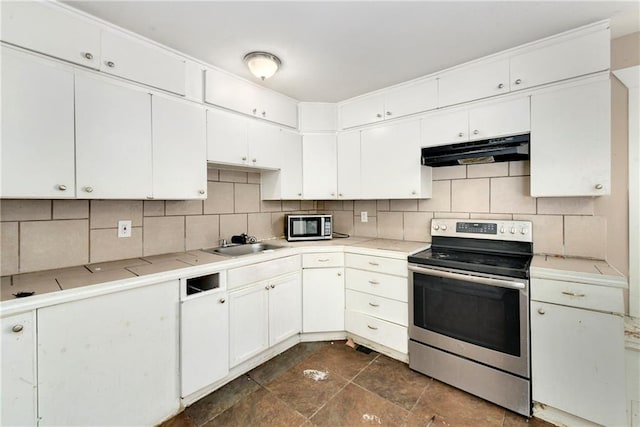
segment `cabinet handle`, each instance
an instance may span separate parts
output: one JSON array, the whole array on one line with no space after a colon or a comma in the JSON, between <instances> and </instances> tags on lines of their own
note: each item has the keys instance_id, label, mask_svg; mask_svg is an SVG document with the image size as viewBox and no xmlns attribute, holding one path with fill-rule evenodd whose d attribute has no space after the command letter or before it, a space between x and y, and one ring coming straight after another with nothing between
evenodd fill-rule
<instances>
[{"instance_id":1,"label":"cabinet handle","mask_svg":"<svg viewBox=\"0 0 640 427\"><path fill-rule=\"evenodd\" d=\"M479 129L478 131L477 129L473 131L474 136L475 135L478 135L479 133Z\"/></svg>"},{"instance_id":2,"label":"cabinet handle","mask_svg":"<svg viewBox=\"0 0 640 427\"><path fill-rule=\"evenodd\" d=\"M252 111L252 112L254 115L257 114L257 110L255 107Z\"/></svg>"},{"instance_id":3,"label":"cabinet handle","mask_svg":"<svg viewBox=\"0 0 640 427\"><path fill-rule=\"evenodd\" d=\"M298 196L302 196L302 193L298 193Z\"/></svg>"},{"instance_id":4,"label":"cabinet handle","mask_svg":"<svg viewBox=\"0 0 640 427\"><path fill-rule=\"evenodd\" d=\"M458 135L458 137L463 137L464 135L464 133L463 132L459 132Z\"/></svg>"},{"instance_id":5,"label":"cabinet handle","mask_svg":"<svg viewBox=\"0 0 640 427\"><path fill-rule=\"evenodd\" d=\"M339 193L339 197L343 197L343 193Z\"/></svg>"},{"instance_id":6,"label":"cabinet handle","mask_svg":"<svg viewBox=\"0 0 640 427\"><path fill-rule=\"evenodd\" d=\"M93 188L89 186L88 186L84 188L85 192L89 193L93 192Z\"/></svg>"},{"instance_id":7,"label":"cabinet handle","mask_svg":"<svg viewBox=\"0 0 640 427\"><path fill-rule=\"evenodd\" d=\"M107 61L106 64L109 68L115 68L115 63L111 61Z\"/></svg>"},{"instance_id":8,"label":"cabinet handle","mask_svg":"<svg viewBox=\"0 0 640 427\"><path fill-rule=\"evenodd\" d=\"M504 84L501 83L497 85L498 89L502 89L504 88Z\"/></svg>"},{"instance_id":9,"label":"cabinet handle","mask_svg":"<svg viewBox=\"0 0 640 427\"><path fill-rule=\"evenodd\" d=\"M89 52L87 52L83 54L84 58L88 60L93 60L93 55Z\"/></svg>"},{"instance_id":10,"label":"cabinet handle","mask_svg":"<svg viewBox=\"0 0 640 427\"><path fill-rule=\"evenodd\" d=\"M542 308L538 308L537 312L541 315L544 315L546 313L544 309Z\"/></svg>"},{"instance_id":11,"label":"cabinet handle","mask_svg":"<svg viewBox=\"0 0 640 427\"><path fill-rule=\"evenodd\" d=\"M339 277L343 276L342 275L342 273L338 272L337 275Z\"/></svg>"},{"instance_id":12,"label":"cabinet handle","mask_svg":"<svg viewBox=\"0 0 640 427\"><path fill-rule=\"evenodd\" d=\"M595 189L599 190L603 189L603 185L601 184L596 184L595 187Z\"/></svg>"},{"instance_id":13,"label":"cabinet handle","mask_svg":"<svg viewBox=\"0 0 640 427\"><path fill-rule=\"evenodd\" d=\"M58 190L62 191L66 191L67 190L67 186L63 184L59 184L61 185L58 185Z\"/></svg>"},{"instance_id":14,"label":"cabinet handle","mask_svg":"<svg viewBox=\"0 0 640 427\"><path fill-rule=\"evenodd\" d=\"M269 285L266 285L265 288L267 290L269 290Z\"/></svg>"},{"instance_id":15,"label":"cabinet handle","mask_svg":"<svg viewBox=\"0 0 640 427\"><path fill-rule=\"evenodd\" d=\"M522 80L520 79L516 79L514 83L517 85L520 85L522 82Z\"/></svg>"},{"instance_id":16,"label":"cabinet handle","mask_svg":"<svg viewBox=\"0 0 640 427\"><path fill-rule=\"evenodd\" d=\"M272 289L273 289L277 286L275 284L271 284L270 287Z\"/></svg>"},{"instance_id":17,"label":"cabinet handle","mask_svg":"<svg viewBox=\"0 0 640 427\"><path fill-rule=\"evenodd\" d=\"M146 198L150 200L154 199L155 198L151 195L147 196Z\"/></svg>"},{"instance_id":18,"label":"cabinet handle","mask_svg":"<svg viewBox=\"0 0 640 427\"><path fill-rule=\"evenodd\" d=\"M369 325L367 325L369 329L376 330L379 328Z\"/></svg>"},{"instance_id":19,"label":"cabinet handle","mask_svg":"<svg viewBox=\"0 0 640 427\"><path fill-rule=\"evenodd\" d=\"M266 111L262 111L261 115L263 116L261 117L266 117Z\"/></svg>"},{"instance_id":20,"label":"cabinet handle","mask_svg":"<svg viewBox=\"0 0 640 427\"><path fill-rule=\"evenodd\" d=\"M242 161L246 161L247 159L247 158L245 155L243 158L242 156Z\"/></svg>"},{"instance_id":21,"label":"cabinet handle","mask_svg":"<svg viewBox=\"0 0 640 427\"><path fill-rule=\"evenodd\" d=\"M391 111L387 111L386 114L387 116L391 116L392 114L392 112Z\"/></svg>"},{"instance_id":22,"label":"cabinet handle","mask_svg":"<svg viewBox=\"0 0 640 427\"><path fill-rule=\"evenodd\" d=\"M368 282L373 285L377 285L381 283L380 282L373 280L369 280Z\"/></svg>"},{"instance_id":23,"label":"cabinet handle","mask_svg":"<svg viewBox=\"0 0 640 427\"><path fill-rule=\"evenodd\" d=\"M15 325L12 327L12 331L15 333L18 333L22 331L23 331L23 325L17 324L19 325Z\"/></svg>"},{"instance_id":24,"label":"cabinet handle","mask_svg":"<svg viewBox=\"0 0 640 427\"><path fill-rule=\"evenodd\" d=\"M252 160L253 163L256 163L257 161L256 157L255 159L254 157Z\"/></svg>"},{"instance_id":25,"label":"cabinet handle","mask_svg":"<svg viewBox=\"0 0 640 427\"><path fill-rule=\"evenodd\" d=\"M333 192L332 191L331 196L335 196L335 193Z\"/></svg>"},{"instance_id":26,"label":"cabinet handle","mask_svg":"<svg viewBox=\"0 0 640 427\"><path fill-rule=\"evenodd\" d=\"M382 118L382 114L379 113L377 114L376 115L377 118Z\"/></svg>"},{"instance_id":27,"label":"cabinet handle","mask_svg":"<svg viewBox=\"0 0 640 427\"><path fill-rule=\"evenodd\" d=\"M378 266L380 265L376 262L370 261L369 264L373 266Z\"/></svg>"},{"instance_id":28,"label":"cabinet handle","mask_svg":"<svg viewBox=\"0 0 640 427\"><path fill-rule=\"evenodd\" d=\"M412 195L416 195L417 194L416 191L412 191L411 193Z\"/></svg>"},{"instance_id":29,"label":"cabinet handle","mask_svg":"<svg viewBox=\"0 0 640 427\"><path fill-rule=\"evenodd\" d=\"M373 307L379 307L379 304L374 304L376 303L369 302L369 305Z\"/></svg>"},{"instance_id":30,"label":"cabinet handle","mask_svg":"<svg viewBox=\"0 0 640 427\"><path fill-rule=\"evenodd\" d=\"M564 295L575 297L584 297L587 295L580 293L576 293L568 291L562 291L561 293Z\"/></svg>"},{"instance_id":31,"label":"cabinet handle","mask_svg":"<svg viewBox=\"0 0 640 427\"><path fill-rule=\"evenodd\" d=\"M219 298L219 303L224 304L226 302L225 298L221 298L220 300Z\"/></svg>"},{"instance_id":32,"label":"cabinet handle","mask_svg":"<svg viewBox=\"0 0 640 427\"><path fill-rule=\"evenodd\" d=\"M328 258L324 258L322 259L318 259L318 262L328 262L329 260Z\"/></svg>"},{"instance_id":33,"label":"cabinet handle","mask_svg":"<svg viewBox=\"0 0 640 427\"><path fill-rule=\"evenodd\" d=\"M201 190L203 189L199 190L199 194L204 195L205 194L205 190Z\"/></svg>"}]
</instances>

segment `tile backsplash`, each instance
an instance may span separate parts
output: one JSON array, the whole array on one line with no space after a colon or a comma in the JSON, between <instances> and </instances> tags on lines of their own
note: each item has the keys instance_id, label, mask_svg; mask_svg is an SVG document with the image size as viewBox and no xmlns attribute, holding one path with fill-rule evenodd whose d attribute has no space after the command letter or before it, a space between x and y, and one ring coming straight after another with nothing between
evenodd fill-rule
<instances>
[{"instance_id":1,"label":"tile backsplash","mask_svg":"<svg viewBox=\"0 0 640 427\"><path fill-rule=\"evenodd\" d=\"M437 168L433 170L433 198L423 200L301 201L260 201L260 174L254 173L208 169L208 199L203 201L47 200L1 200L0 205L1 233L1 276L91 263L217 246L219 239L246 232L260 239L282 236L284 228L284 214L290 212L324 212L334 214L334 231L360 236L430 242L431 238L429 225L432 218L445 217L476 219L508 219L533 221L534 252L597 258L604 258L606 254L606 218L594 215L594 202L592 198L533 198L529 196L529 162L504 163ZM117 238L117 220L132 220L132 237ZM359 221L362 210L368 213L368 223Z\"/></svg>"}]
</instances>

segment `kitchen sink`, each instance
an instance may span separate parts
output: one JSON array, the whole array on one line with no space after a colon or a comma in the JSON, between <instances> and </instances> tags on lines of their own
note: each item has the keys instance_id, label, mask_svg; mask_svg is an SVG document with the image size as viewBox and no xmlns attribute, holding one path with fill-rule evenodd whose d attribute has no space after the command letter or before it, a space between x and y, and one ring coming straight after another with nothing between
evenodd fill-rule
<instances>
[{"instance_id":1,"label":"kitchen sink","mask_svg":"<svg viewBox=\"0 0 640 427\"><path fill-rule=\"evenodd\" d=\"M206 252L228 256L234 257L259 253L267 251L271 251L283 248L283 246L281 246L265 243L255 243L251 244L242 244L232 245L220 247L209 249L203 250Z\"/></svg>"}]
</instances>

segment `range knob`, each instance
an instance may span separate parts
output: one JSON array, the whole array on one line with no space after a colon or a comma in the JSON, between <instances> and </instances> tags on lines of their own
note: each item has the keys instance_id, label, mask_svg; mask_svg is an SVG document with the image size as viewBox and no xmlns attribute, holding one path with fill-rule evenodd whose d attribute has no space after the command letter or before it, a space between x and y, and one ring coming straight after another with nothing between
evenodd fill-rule
<instances>
[{"instance_id":1,"label":"range knob","mask_svg":"<svg viewBox=\"0 0 640 427\"><path fill-rule=\"evenodd\" d=\"M524 227L522 227L520 232L521 232L522 235L526 235L528 232L528 230Z\"/></svg>"},{"instance_id":2,"label":"range knob","mask_svg":"<svg viewBox=\"0 0 640 427\"><path fill-rule=\"evenodd\" d=\"M441 230L445 231L447 230L447 226L443 224L442 226L441 224Z\"/></svg>"},{"instance_id":3,"label":"range knob","mask_svg":"<svg viewBox=\"0 0 640 427\"><path fill-rule=\"evenodd\" d=\"M503 226L502 228L501 226L500 231L501 234L505 233L505 230Z\"/></svg>"},{"instance_id":4,"label":"range knob","mask_svg":"<svg viewBox=\"0 0 640 427\"><path fill-rule=\"evenodd\" d=\"M517 228L513 227L510 229L510 233L512 234L515 234L516 233L516 229Z\"/></svg>"},{"instance_id":5,"label":"range knob","mask_svg":"<svg viewBox=\"0 0 640 427\"><path fill-rule=\"evenodd\" d=\"M439 228L440 228L438 224L434 224L433 227L434 230L439 230Z\"/></svg>"}]
</instances>

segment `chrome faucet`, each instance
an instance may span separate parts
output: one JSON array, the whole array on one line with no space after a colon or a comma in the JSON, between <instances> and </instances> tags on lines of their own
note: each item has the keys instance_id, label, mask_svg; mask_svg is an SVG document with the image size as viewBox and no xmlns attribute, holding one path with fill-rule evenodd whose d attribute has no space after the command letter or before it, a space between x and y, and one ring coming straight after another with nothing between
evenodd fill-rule
<instances>
[{"instance_id":1,"label":"chrome faucet","mask_svg":"<svg viewBox=\"0 0 640 427\"><path fill-rule=\"evenodd\" d=\"M226 247L228 243L226 239L220 239L219 242L219 246L224 247Z\"/></svg>"}]
</instances>

